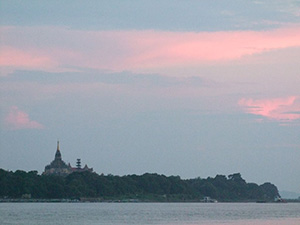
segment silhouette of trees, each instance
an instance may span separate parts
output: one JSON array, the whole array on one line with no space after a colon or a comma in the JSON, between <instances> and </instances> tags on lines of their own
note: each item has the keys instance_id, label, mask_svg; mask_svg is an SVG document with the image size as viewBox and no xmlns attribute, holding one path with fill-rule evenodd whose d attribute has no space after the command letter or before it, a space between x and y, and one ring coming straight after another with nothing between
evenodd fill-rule
<instances>
[{"instance_id":1,"label":"silhouette of trees","mask_svg":"<svg viewBox=\"0 0 300 225\"><path fill-rule=\"evenodd\" d=\"M242 177L240 173L232 174L227 177L223 175L218 175L214 178L210 177L206 179L197 178L184 180L177 176L168 176L148 173L141 175L113 176L86 172L74 172L66 177L45 175L40 175L35 171L26 172L18 170L13 172L0 169L0 198L21 198L28 197L40 199L55 199L68 198L72 199L87 198L118 199L133 198L148 201L199 201L206 196L222 201L255 201L259 200L272 201L279 196L278 190L276 186L270 183L266 183L259 185L252 183L247 183Z\"/></svg>"}]
</instances>

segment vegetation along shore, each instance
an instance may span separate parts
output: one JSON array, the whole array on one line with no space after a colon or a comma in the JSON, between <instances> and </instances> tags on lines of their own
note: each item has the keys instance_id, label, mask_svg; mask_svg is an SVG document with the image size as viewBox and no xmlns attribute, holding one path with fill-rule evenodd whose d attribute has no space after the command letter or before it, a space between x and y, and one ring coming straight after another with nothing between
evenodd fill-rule
<instances>
[{"instance_id":1,"label":"vegetation along shore","mask_svg":"<svg viewBox=\"0 0 300 225\"><path fill-rule=\"evenodd\" d=\"M0 197L2 202L7 201L54 202L103 201L140 202L199 202L204 201L233 202L272 202L280 197L277 187L273 184L267 182L261 185L246 182L239 173L232 174L228 176L218 175L213 178L209 177L205 179L200 178L188 179L182 179L178 176L167 176L163 175L146 173L142 175L130 175L122 176L106 175L88 172L76 172L64 177L52 175L39 175L37 171L33 171L27 172L19 170L13 172L0 169Z\"/></svg>"}]
</instances>

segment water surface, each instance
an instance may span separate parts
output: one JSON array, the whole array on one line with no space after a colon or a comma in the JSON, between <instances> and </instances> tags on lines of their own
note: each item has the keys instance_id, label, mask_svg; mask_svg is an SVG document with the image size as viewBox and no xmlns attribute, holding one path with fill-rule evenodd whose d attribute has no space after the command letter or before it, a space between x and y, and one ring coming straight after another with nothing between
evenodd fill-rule
<instances>
[{"instance_id":1,"label":"water surface","mask_svg":"<svg viewBox=\"0 0 300 225\"><path fill-rule=\"evenodd\" d=\"M64 224L71 225L127 225L131 224L148 225L231 225L300 225L300 204L293 203L283 204L268 204L246 203L214 203L210 204L200 203L0 203L0 225L10 225L14 224L23 225L49 225L55 224L60 225Z\"/></svg>"}]
</instances>

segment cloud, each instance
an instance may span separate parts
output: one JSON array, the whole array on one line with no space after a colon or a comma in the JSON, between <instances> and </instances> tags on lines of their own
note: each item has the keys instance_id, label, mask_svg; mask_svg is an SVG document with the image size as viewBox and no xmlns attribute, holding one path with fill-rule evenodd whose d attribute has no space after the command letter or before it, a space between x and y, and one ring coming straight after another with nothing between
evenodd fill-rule
<instances>
[{"instance_id":1,"label":"cloud","mask_svg":"<svg viewBox=\"0 0 300 225\"><path fill-rule=\"evenodd\" d=\"M295 101L299 98L296 96L292 96L285 98L263 99L262 100L244 99L244 98L239 101L239 105L244 108L244 110L248 113L262 116L268 119L273 120L284 122L290 122L295 120L300 119L300 114L297 112L300 110L300 106L299 102Z\"/></svg>"},{"instance_id":2,"label":"cloud","mask_svg":"<svg viewBox=\"0 0 300 225\"><path fill-rule=\"evenodd\" d=\"M15 130L26 129L43 129L44 127L43 125L35 121L31 120L30 119L28 114L20 110L19 109L17 106L12 106L9 113L5 119L5 122L9 129Z\"/></svg>"},{"instance_id":3,"label":"cloud","mask_svg":"<svg viewBox=\"0 0 300 225\"><path fill-rule=\"evenodd\" d=\"M13 47L2 46L1 48L0 59L0 64L1 72L3 75L7 75L7 74L12 72L13 68L26 69L36 69L50 70L57 67L57 65L54 58L53 57L48 55L41 52L41 49L24 50Z\"/></svg>"},{"instance_id":4,"label":"cloud","mask_svg":"<svg viewBox=\"0 0 300 225\"><path fill-rule=\"evenodd\" d=\"M158 71L154 69L194 66L202 63L221 62L240 59L245 56L258 54L278 49L282 49L300 46L300 26L294 26L265 31L233 31L211 32L169 32L148 30L138 31L134 30L130 31L91 31L71 30L59 27L11 27L1 28L2 33L4 33L1 44L0 63L2 67L8 66L17 69L22 69L26 68L43 70L48 71L61 71L76 67L97 69L98 70L121 71L127 70L134 71ZM16 40L16 36L22 36L22 40ZM40 35L31 35L36 32Z\"/></svg>"},{"instance_id":5,"label":"cloud","mask_svg":"<svg viewBox=\"0 0 300 225\"><path fill-rule=\"evenodd\" d=\"M0 66L16 66L33 68L36 67L44 67L53 64L53 63L49 57L41 55L42 54L36 54L30 50L26 52L24 51L13 48L7 47L2 47L1 49L0 62Z\"/></svg>"},{"instance_id":6,"label":"cloud","mask_svg":"<svg viewBox=\"0 0 300 225\"><path fill-rule=\"evenodd\" d=\"M26 82L31 83L35 83L48 85L53 84L64 84L77 83L84 84L99 83L115 85L139 85L147 87L169 87L174 86L181 87L179 86L190 87L214 87L218 84L211 79L204 78L197 76L178 77L170 76L166 76L158 74L151 73L134 73L127 71L118 72L114 73L108 73L96 71L68 72L51 72L28 70L19 70L9 75L11 76L1 77L0 79L3 85L0 85L0 90L4 85L6 90L10 84L22 83Z\"/></svg>"}]
</instances>

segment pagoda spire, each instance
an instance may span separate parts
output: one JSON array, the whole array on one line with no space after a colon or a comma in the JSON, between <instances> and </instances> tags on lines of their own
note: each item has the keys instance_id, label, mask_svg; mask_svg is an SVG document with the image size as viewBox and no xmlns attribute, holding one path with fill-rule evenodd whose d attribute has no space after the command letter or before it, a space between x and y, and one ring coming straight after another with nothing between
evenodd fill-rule
<instances>
[{"instance_id":1,"label":"pagoda spire","mask_svg":"<svg viewBox=\"0 0 300 225\"><path fill-rule=\"evenodd\" d=\"M61 154L59 146L59 141L57 141L57 150L55 156L55 160L61 160Z\"/></svg>"}]
</instances>

